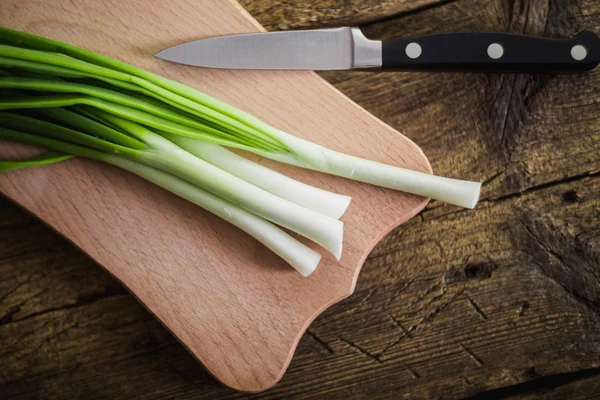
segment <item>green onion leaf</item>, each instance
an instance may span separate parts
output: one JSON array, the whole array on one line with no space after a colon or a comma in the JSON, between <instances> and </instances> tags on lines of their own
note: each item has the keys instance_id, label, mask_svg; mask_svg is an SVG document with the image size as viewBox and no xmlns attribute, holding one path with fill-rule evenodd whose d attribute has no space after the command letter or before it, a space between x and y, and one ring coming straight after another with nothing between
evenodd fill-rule
<instances>
[{"instance_id":1,"label":"green onion leaf","mask_svg":"<svg viewBox=\"0 0 600 400\"><path fill-rule=\"evenodd\" d=\"M0 172L7 172L17 170L23 168L37 166L41 166L55 163L67 160L74 157L73 155L60 152L52 151L48 151L43 153L24 160L14 161L6 161L0 160Z\"/></svg>"}]
</instances>

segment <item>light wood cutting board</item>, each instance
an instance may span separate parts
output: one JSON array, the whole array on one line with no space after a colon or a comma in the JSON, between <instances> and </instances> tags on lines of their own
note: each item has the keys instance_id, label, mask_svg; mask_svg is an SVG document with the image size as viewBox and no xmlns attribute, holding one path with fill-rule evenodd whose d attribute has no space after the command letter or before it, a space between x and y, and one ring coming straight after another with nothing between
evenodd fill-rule
<instances>
[{"instance_id":1,"label":"light wood cutting board","mask_svg":"<svg viewBox=\"0 0 600 400\"><path fill-rule=\"evenodd\" d=\"M278 382L287 367L300 337L313 319L327 307L352 294L361 266L372 247L389 231L424 208L427 199L261 160L265 164L307 183L354 197L343 219L345 223L344 253L339 263L322 250L324 257L316 272L306 279L252 238L214 216L126 172L88 160L76 159L59 164L0 175L0 192L40 218L113 274L191 351L212 375L231 388L248 391L263 391ZM351 154L417 170L431 171L427 159L415 144L359 107L312 72L207 70L168 63L154 58L153 54L163 48L201 37L256 31L263 28L236 3L229 0L53 0L1 0L0 5L0 25L68 42L133 64L187 84L233 104L290 133ZM0 142L0 156L15 156L20 150L15 145Z\"/></svg>"}]
</instances>

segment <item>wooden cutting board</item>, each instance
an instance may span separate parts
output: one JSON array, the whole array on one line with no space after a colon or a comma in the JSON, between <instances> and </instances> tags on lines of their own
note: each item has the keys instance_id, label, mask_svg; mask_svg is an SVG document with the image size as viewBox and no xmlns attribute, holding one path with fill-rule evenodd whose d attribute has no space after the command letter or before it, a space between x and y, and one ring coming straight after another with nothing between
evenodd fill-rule
<instances>
[{"instance_id":1,"label":"wooden cutting board","mask_svg":"<svg viewBox=\"0 0 600 400\"><path fill-rule=\"evenodd\" d=\"M261 160L265 164L310 184L354 197L345 217L344 253L339 263L323 250L324 257L316 272L306 279L252 238L209 213L126 172L88 160L74 159L60 164L0 174L0 192L40 218L115 276L162 322L217 379L235 389L258 392L275 384L282 376L305 329L320 312L352 293L361 267L372 247L390 230L415 215L428 201L423 198ZM0 25L68 42L133 64L187 84L233 104L290 133L351 154L422 171L431 171L427 159L415 144L365 111L312 72L207 70L168 63L154 58L152 54L166 47L207 36L250 32L263 29L235 2L228 0L53 0L1 0L0 5ZM14 157L22 148L0 141L0 157Z\"/></svg>"}]
</instances>

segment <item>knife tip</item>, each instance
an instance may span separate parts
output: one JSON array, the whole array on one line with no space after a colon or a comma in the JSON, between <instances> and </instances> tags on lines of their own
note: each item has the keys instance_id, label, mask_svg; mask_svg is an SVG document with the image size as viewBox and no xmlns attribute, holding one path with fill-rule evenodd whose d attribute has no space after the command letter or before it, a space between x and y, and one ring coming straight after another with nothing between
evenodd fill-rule
<instances>
[{"instance_id":1,"label":"knife tip","mask_svg":"<svg viewBox=\"0 0 600 400\"><path fill-rule=\"evenodd\" d=\"M163 49L154 54L154 57L168 61L174 62L178 62L177 61L172 47L168 47L170 48Z\"/></svg>"},{"instance_id":2,"label":"knife tip","mask_svg":"<svg viewBox=\"0 0 600 400\"><path fill-rule=\"evenodd\" d=\"M154 57L161 59L165 59L164 56L165 50L163 50L156 52L154 55Z\"/></svg>"}]
</instances>

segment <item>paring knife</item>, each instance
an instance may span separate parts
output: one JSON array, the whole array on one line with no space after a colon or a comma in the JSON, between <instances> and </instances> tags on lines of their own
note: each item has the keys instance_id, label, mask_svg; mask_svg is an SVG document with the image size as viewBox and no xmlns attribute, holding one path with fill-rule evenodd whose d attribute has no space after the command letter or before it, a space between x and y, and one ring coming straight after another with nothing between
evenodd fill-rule
<instances>
[{"instance_id":1,"label":"paring knife","mask_svg":"<svg viewBox=\"0 0 600 400\"><path fill-rule=\"evenodd\" d=\"M358 28L342 27L342 28L245 34L214 37L185 43L160 51L156 56L169 61L196 66L214 68L247 69L334 70L369 68L376 70L435 70L448 71L579 72L593 70L600 62L600 38L590 31L585 31L571 39L552 39L505 33L480 32L464 33L445 33L378 41L367 39Z\"/></svg>"}]
</instances>

